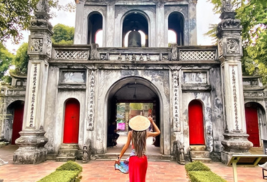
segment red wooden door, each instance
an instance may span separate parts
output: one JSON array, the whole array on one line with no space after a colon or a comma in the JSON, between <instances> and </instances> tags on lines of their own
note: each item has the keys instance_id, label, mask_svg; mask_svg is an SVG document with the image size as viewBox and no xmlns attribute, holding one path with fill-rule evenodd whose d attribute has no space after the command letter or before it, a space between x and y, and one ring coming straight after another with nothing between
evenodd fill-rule
<instances>
[{"instance_id":1,"label":"red wooden door","mask_svg":"<svg viewBox=\"0 0 267 182\"><path fill-rule=\"evenodd\" d=\"M79 117L80 107L79 102L75 99L70 99L66 102L65 111L65 115L64 128L64 132L63 143L78 143L79 125Z\"/></svg>"},{"instance_id":2,"label":"red wooden door","mask_svg":"<svg viewBox=\"0 0 267 182\"><path fill-rule=\"evenodd\" d=\"M19 131L20 132L22 130L23 118L24 108L24 104L18 103L19 104L15 106L14 109L13 126L12 136L12 140L11 143L14 144L15 144L15 140L20 137Z\"/></svg>"},{"instance_id":3,"label":"red wooden door","mask_svg":"<svg viewBox=\"0 0 267 182\"><path fill-rule=\"evenodd\" d=\"M203 117L202 106L200 102L196 100L193 101L189 103L189 135L190 145L198 145L205 144L204 137Z\"/></svg>"},{"instance_id":4,"label":"red wooden door","mask_svg":"<svg viewBox=\"0 0 267 182\"><path fill-rule=\"evenodd\" d=\"M259 140L259 136L258 119L257 108L247 107L245 107L245 111L246 121L247 132L249 135L248 140L252 142L254 147L260 147Z\"/></svg>"}]
</instances>

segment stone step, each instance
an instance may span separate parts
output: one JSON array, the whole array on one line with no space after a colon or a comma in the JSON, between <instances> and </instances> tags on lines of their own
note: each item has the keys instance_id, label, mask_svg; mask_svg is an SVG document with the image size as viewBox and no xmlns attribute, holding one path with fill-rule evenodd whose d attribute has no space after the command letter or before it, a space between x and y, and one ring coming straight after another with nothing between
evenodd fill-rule
<instances>
[{"instance_id":1,"label":"stone step","mask_svg":"<svg viewBox=\"0 0 267 182\"><path fill-rule=\"evenodd\" d=\"M192 151L205 151L206 150L206 146L204 145L190 145L191 152Z\"/></svg>"},{"instance_id":2,"label":"stone step","mask_svg":"<svg viewBox=\"0 0 267 182\"><path fill-rule=\"evenodd\" d=\"M64 143L60 145L60 149L74 149L78 150L79 148L78 144L64 144Z\"/></svg>"},{"instance_id":3,"label":"stone step","mask_svg":"<svg viewBox=\"0 0 267 182\"><path fill-rule=\"evenodd\" d=\"M151 161L173 161L174 159L174 157L170 155L154 154L152 155L147 155L148 160ZM98 154L94 157L96 157L96 160L116 160L119 154L120 153L110 153L106 154ZM125 153L122 159L123 160L124 160L129 157L130 154L129 153Z\"/></svg>"},{"instance_id":4,"label":"stone step","mask_svg":"<svg viewBox=\"0 0 267 182\"><path fill-rule=\"evenodd\" d=\"M209 158L210 156L210 152L208 151L190 151L191 158Z\"/></svg>"},{"instance_id":5,"label":"stone step","mask_svg":"<svg viewBox=\"0 0 267 182\"><path fill-rule=\"evenodd\" d=\"M73 161L77 160L76 159L75 157L58 157L60 156L56 157L56 162L66 162L70 160Z\"/></svg>"},{"instance_id":6,"label":"stone step","mask_svg":"<svg viewBox=\"0 0 267 182\"><path fill-rule=\"evenodd\" d=\"M192 158L192 161L199 161L205 163L211 163L212 162L210 158Z\"/></svg>"}]
</instances>

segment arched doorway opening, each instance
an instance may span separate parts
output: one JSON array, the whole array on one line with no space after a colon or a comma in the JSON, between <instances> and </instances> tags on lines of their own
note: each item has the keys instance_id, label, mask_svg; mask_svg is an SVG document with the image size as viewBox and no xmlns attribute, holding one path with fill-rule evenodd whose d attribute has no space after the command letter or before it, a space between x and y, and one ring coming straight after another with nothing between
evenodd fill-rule
<instances>
[{"instance_id":1,"label":"arched doorway opening","mask_svg":"<svg viewBox=\"0 0 267 182\"><path fill-rule=\"evenodd\" d=\"M246 124L247 134L249 135L248 140L253 143L253 147L260 147L260 139L259 120L263 120L265 114L264 110L260 104L254 102L250 102L245 104L245 110Z\"/></svg>"},{"instance_id":2,"label":"arched doorway opening","mask_svg":"<svg viewBox=\"0 0 267 182\"><path fill-rule=\"evenodd\" d=\"M125 40L127 38L128 39L128 35L126 38L126 34L129 34L130 32L135 30L136 31L140 33L141 37L141 42L143 36L145 40L143 40L142 47L148 47L148 41L149 32L148 21L146 17L140 12L139 11L135 11L127 15L126 16L123 21L122 30L122 47L128 47L128 45L124 45L126 41L128 44L128 40Z\"/></svg>"},{"instance_id":3,"label":"arched doorway opening","mask_svg":"<svg viewBox=\"0 0 267 182\"><path fill-rule=\"evenodd\" d=\"M171 40L171 42L176 42L179 46L184 45L184 18L182 14L178 12L174 12L170 14L168 18L168 30L171 30L175 32L176 35L177 36L172 38L176 38L176 40ZM169 38L168 39L169 41Z\"/></svg>"},{"instance_id":4,"label":"arched doorway opening","mask_svg":"<svg viewBox=\"0 0 267 182\"><path fill-rule=\"evenodd\" d=\"M189 123L189 144L192 145L203 145L205 144L204 135L203 115L202 103L201 102L197 100L194 100L189 103L188 111Z\"/></svg>"},{"instance_id":5,"label":"arched doorway opening","mask_svg":"<svg viewBox=\"0 0 267 182\"><path fill-rule=\"evenodd\" d=\"M11 144L15 144L15 140L20 137L20 136L19 132L22 131L23 122L24 106L24 101L19 101L21 100L11 103L7 108L7 114L8 114L12 115L6 120L5 133L4 135L7 140L11 141Z\"/></svg>"},{"instance_id":6,"label":"arched doorway opening","mask_svg":"<svg viewBox=\"0 0 267 182\"><path fill-rule=\"evenodd\" d=\"M65 103L65 113L64 124L64 128L63 143L70 143L74 144L78 143L79 128L79 124L80 106L78 100L71 98L73 99L68 99Z\"/></svg>"},{"instance_id":7,"label":"arched doorway opening","mask_svg":"<svg viewBox=\"0 0 267 182\"><path fill-rule=\"evenodd\" d=\"M87 39L88 44L97 43L101 42L99 41L103 41L103 33L101 32L102 37L97 36L97 33L102 30L103 30L103 19L102 15L98 12L92 12L88 17L88 41ZM102 42L98 45L101 47L102 46Z\"/></svg>"},{"instance_id":8,"label":"arched doorway opening","mask_svg":"<svg viewBox=\"0 0 267 182\"><path fill-rule=\"evenodd\" d=\"M107 153L119 153L124 144L126 143L127 135L130 130L128 126L129 120L136 115L140 115L147 116L151 115L159 128L161 127L160 118L160 99L157 90L153 87L151 82L142 78L138 77L128 77L116 82L111 88L107 100ZM147 154L159 154L161 151L161 147L163 147L163 143L161 143L161 136L154 138L149 138L147 141ZM110 147L109 140L110 128L112 124L115 124L117 129L116 133L120 135L116 142L117 142L117 147ZM127 152L128 152L132 149L129 148Z\"/></svg>"}]
</instances>

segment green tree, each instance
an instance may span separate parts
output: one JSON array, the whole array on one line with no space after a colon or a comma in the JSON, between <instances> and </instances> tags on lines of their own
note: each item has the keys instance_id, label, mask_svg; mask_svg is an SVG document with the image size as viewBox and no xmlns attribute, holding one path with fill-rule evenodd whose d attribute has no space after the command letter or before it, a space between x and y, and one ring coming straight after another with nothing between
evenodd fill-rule
<instances>
[{"instance_id":1,"label":"green tree","mask_svg":"<svg viewBox=\"0 0 267 182\"><path fill-rule=\"evenodd\" d=\"M28 43L23 43L19 48L16 53L16 55L13 60L13 64L14 64L16 68L15 71L16 74L20 74L25 75L27 74L27 70L28 66L29 57L27 53L28 49Z\"/></svg>"},{"instance_id":2,"label":"green tree","mask_svg":"<svg viewBox=\"0 0 267 182\"><path fill-rule=\"evenodd\" d=\"M39 0L0 0L0 42L4 42L8 39L13 39L13 41L17 43L21 40L22 36L21 30L25 30L29 27L31 18L32 18L33 14L33 13L36 9L36 6ZM73 3L69 3L65 5L64 6L59 4L59 0L48 0L49 6L52 7L56 8L59 10L63 9L64 10L74 11L74 1Z\"/></svg>"},{"instance_id":3,"label":"green tree","mask_svg":"<svg viewBox=\"0 0 267 182\"><path fill-rule=\"evenodd\" d=\"M74 36L74 27L70 27L62 24L58 24L53 27L53 32L54 32L52 37L52 41L54 44L69 45L73 44Z\"/></svg>"},{"instance_id":4,"label":"green tree","mask_svg":"<svg viewBox=\"0 0 267 182\"><path fill-rule=\"evenodd\" d=\"M4 46L4 45L0 43L0 80L2 80L6 81L7 78L8 80L7 76L4 76L4 75L8 69L11 64L12 60L14 57L14 55L7 50Z\"/></svg>"},{"instance_id":5,"label":"green tree","mask_svg":"<svg viewBox=\"0 0 267 182\"><path fill-rule=\"evenodd\" d=\"M236 18L241 20L242 29L243 49L244 54L242 59L243 73L248 75L252 75L255 71L255 67L259 68L259 73L263 78L263 83L266 84L267 82L267 66L266 68L267 60L267 0L252 0L248 1L244 0L232 0L232 4L237 14ZM215 5L214 12L219 13L221 5L221 0L208 0ZM216 33L216 29L214 28L205 34L213 37Z\"/></svg>"},{"instance_id":6,"label":"green tree","mask_svg":"<svg viewBox=\"0 0 267 182\"><path fill-rule=\"evenodd\" d=\"M130 103L130 109L133 110L142 110L143 108L143 103Z\"/></svg>"}]
</instances>

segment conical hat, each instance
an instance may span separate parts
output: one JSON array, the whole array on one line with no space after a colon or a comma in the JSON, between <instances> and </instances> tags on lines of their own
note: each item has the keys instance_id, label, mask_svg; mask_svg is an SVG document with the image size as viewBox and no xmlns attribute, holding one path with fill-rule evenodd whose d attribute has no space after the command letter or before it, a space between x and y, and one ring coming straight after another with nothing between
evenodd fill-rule
<instances>
[{"instance_id":1,"label":"conical hat","mask_svg":"<svg viewBox=\"0 0 267 182\"><path fill-rule=\"evenodd\" d=\"M129 124L130 128L136 131L143 131L148 129L150 125L150 120L149 122L148 118L145 117L140 115L138 115L130 119Z\"/></svg>"}]
</instances>

